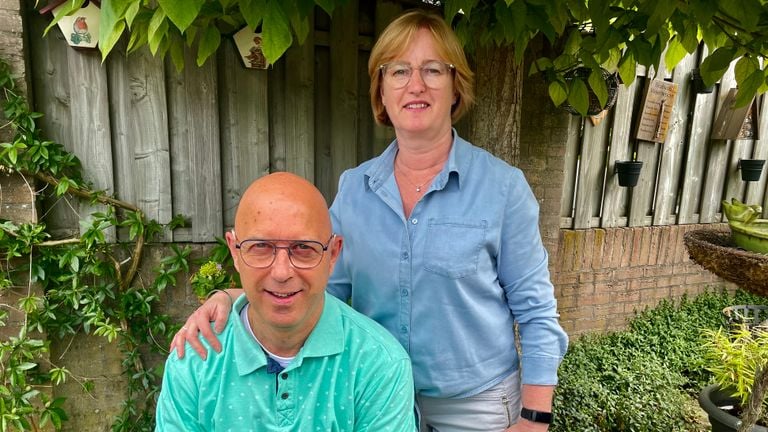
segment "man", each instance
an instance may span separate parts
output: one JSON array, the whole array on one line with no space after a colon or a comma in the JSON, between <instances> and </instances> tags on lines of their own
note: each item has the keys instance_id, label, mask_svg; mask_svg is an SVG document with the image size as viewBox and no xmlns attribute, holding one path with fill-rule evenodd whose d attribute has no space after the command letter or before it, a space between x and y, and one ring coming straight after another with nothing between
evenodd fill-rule
<instances>
[{"instance_id":1,"label":"man","mask_svg":"<svg viewBox=\"0 0 768 432\"><path fill-rule=\"evenodd\" d=\"M204 360L198 356L187 356L181 360L172 352L167 361L156 417L158 431L207 431L222 430L251 431L412 431L416 429L413 411L414 392L410 360L401 345L382 327L325 292L325 287L342 247L343 239L333 234L326 202L318 190L306 180L288 173L277 173L260 178L245 191L237 211L234 230L225 235L245 292L234 303L231 318L219 336L223 349Z\"/></svg>"}]
</instances>

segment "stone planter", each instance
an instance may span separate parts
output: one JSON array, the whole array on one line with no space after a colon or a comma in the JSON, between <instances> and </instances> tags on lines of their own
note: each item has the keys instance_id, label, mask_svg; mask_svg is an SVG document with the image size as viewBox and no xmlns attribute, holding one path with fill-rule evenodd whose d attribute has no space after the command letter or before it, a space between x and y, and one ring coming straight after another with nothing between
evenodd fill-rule
<instances>
[{"instance_id":1,"label":"stone planter","mask_svg":"<svg viewBox=\"0 0 768 432\"><path fill-rule=\"evenodd\" d=\"M730 396L725 392L720 389L718 385L714 384L704 388L699 395L699 404L707 414L712 428L712 432L736 432L741 422L739 418L730 414L719 407L734 406L736 403L736 399ZM768 432L768 428L761 426L754 426L749 430L752 432Z\"/></svg>"}]
</instances>

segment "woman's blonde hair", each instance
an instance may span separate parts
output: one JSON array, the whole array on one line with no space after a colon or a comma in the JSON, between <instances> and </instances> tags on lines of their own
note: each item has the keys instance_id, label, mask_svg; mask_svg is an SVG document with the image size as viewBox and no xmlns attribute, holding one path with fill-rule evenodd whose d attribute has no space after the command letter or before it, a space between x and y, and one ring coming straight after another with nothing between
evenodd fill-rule
<instances>
[{"instance_id":1,"label":"woman's blonde hair","mask_svg":"<svg viewBox=\"0 0 768 432\"><path fill-rule=\"evenodd\" d=\"M392 125L381 98L381 79L380 66L395 59L399 55L409 46L418 30L425 29L430 32L439 54L443 60L454 65L454 90L458 97L451 110L451 116L453 124L459 120L468 110L474 101L474 74L470 69L463 49L457 37L448 24L439 16L421 9L414 9L401 15L386 27L379 37L371 52L368 64L369 75L371 80L370 91L371 105L376 123L388 126Z\"/></svg>"}]
</instances>

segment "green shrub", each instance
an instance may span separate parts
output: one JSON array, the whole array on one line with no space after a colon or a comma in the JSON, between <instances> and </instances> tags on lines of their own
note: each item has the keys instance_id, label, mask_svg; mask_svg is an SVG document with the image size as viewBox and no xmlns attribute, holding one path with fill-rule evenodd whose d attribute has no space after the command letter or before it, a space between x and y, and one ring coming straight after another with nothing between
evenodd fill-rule
<instances>
[{"instance_id":1,"label":"green shrub","mask_svg":"<svg viewBox=\"0 0 768 432\"><path fill-rule=\"evenodd\" d=\"M690 397L711 381L711 374L704 369L704 349L700 341L703 329L717 329L724 323L721 312L724 307L736 304L768 304L768 299L740 291L733 295L726 293L704 293L693 299L683 298L679 302L663 301L656 307L639 313L629 323L626 331L612 333L587 335L572 341L559 372L559 383L554 400L555 422L551 428L552 432L683 431L693 430L694 414L691 410Z\"/></svg>"}]
</instances>

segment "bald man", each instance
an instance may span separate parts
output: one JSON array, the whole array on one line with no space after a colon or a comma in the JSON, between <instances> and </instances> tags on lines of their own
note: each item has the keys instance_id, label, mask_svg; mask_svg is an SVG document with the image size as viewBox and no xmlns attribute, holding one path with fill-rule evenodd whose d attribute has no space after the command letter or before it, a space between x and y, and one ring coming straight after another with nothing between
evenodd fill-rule
<instances>
[{"instance_id":1,"label":"bald man","mask_svg":"<svg viewBox=\"0 0 768 432\"><path fill-rule=\"evenodd\" d=\"M157 431L388 431L399 432L416 430L413 412L413 385L410 361L402 346L382 327L325 292L325 287L343 244L342 237L333 234L326 202L320 192L308 181L289 173L276 173L258 179L244 192L237 211L234 231L226 233L226 239L245 292L235 300L230 318L219 338L223 349L204 358L189 355L180 360L172 351L167 360L157 410Z\"/></svg>"}]
</instances>

